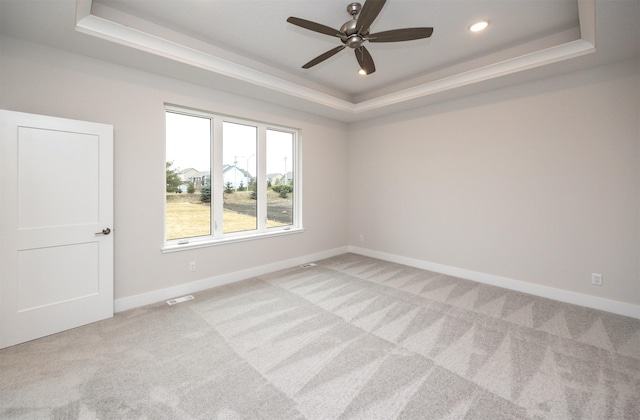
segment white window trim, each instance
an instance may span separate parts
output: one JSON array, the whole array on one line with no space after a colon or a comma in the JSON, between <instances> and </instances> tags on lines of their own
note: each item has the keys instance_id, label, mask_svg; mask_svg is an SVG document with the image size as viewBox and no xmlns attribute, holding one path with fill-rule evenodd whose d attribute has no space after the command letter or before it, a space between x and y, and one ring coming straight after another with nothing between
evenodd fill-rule
<instances>
[{"instance_id":1,"label":"white window trim","mask_svg":"<svg viewBox=\"0 0 640 420\"><path fill-rule=\"evenodd\" d=\"M298 129L218 114L211 113L178 106L165 104L164 111L198 117L209 118L211 122L211 169L211 191L212 195L211 220L212 233L210 235L171 240L166 240L166 200L164 200L164 245L161 252L166 253L273 237L304 232L302 221L302 149L300 130ZM223 200L214 199L214 192L222 191L224 186L222 171L223 166L222 149L223 145L222 128L223 122L227 122L255 126L257 130L257 163L257 192L259 199L257 203L257 229L248 231L227 233L223 233L222 217L223 211ZM267 227L267 202L266 198L267 188L266 179L266 130L280 131L293 134L294 138L293 162L292 169L294 174L293 193L293 211L294 215L293 224L280 227Z\"/></svg>"}]
</instances>

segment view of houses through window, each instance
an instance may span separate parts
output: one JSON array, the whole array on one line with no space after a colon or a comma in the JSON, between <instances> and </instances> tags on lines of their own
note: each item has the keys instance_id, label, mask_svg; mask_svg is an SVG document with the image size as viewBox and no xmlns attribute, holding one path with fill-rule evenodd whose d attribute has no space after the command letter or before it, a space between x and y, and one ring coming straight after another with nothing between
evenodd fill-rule
<instances>
[{"instance_id":1,"label":"view of houses through window","mask_svg":"<svg viewBox=\"0 0 640 420\"><path fill-rule=\"evenodd\" d=\"M166 242L188 243L191 239L195 240L220 239L228 235L256 234L297 226L295 175L297 164L296 149L297 134L295 130L275 128L261 124L178 109L168 108L166 114Z\"/></svg>"},{"instance_id":2,"label":"view of houses through window","mask_svg":"<svg viewBox=\"0 0 640 420\"><path fill-rule=\"evenodd\" d=\"M257 201L256 196L251 196L250 191L256 187L255 182L256 178L252 175L251 168L255 176L257 144L257 127L227 122L223 122L223 156L227 159L223 159L223 177L225 198L223 202L223 231L226 233L251 230L257 229ZM246 215L239 224L237 214Z\"/></svg>"}]
</instances>

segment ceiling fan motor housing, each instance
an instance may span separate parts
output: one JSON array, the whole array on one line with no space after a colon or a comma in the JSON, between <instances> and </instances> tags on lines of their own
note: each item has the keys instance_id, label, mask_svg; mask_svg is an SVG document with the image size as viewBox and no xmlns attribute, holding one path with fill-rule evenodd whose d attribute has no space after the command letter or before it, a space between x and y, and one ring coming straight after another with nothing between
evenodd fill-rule
<instances>
[{"instance_id":1,"label":"ceiling fan motor housing","mask_svg":"<svg viewBox=\"0 0 640 420\"><path fill-rule=\"evenodd\" d=\"M352 15L352 19L346 22L341 26L340 31L348 36L345 38L341 38L344 44L353 49L360 47L366 39L364 38L369 32L369 28L358 33L357 26L357 17L362 7L360 3L355 2L349 4L346 11Z\"/></svg>"},{"instance_id":2,"label":"ceiling fan motor housing","mask_svg":"<svg viewBox=\"0 0 640 420\"><path fill-rule=\"evenodd\" d=\"M341 38L342 42L349 47L354 49L360 47L364 43L365 39L362 37L369 33L367 31L363 33L359 34L356 28L357 20L353 19L345 23L339 30L348 36L345 38Z\"/></svg>"}]
</instances>

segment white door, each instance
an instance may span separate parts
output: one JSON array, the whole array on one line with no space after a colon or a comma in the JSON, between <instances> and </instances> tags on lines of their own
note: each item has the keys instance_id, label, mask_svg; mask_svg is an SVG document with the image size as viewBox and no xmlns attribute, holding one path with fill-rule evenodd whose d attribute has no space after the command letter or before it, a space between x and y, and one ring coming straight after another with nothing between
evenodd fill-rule
<instances>
[{"instance_id":1,"label":"white door","mask_svg":"<svg viewBox=\"0 0 640 420\"><path fill-rule=\"evenodd\" d=\"M113 316L113 126L0 110L0 349Z\"/></svg>"}]
</instances>

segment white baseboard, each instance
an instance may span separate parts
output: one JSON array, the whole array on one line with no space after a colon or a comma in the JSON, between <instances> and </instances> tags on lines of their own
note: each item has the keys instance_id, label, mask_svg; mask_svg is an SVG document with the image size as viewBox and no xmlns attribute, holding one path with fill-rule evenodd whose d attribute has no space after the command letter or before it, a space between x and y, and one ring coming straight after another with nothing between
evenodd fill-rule
<instances>
[{"instance_id":1,"label":"white baseboard","mask_svg":"<svg viewBox=\"0 0 640 420\"><path fill-rule=\"evenodd\" d=\"M123 298L114 300L114 309L115 313L159 302L184 295L243 280L310 262L331 257L349 252L346 246L309 255L298 257L260 266L208 278L171 287Z\"/></svg>"},{"instance_id":2,"label":"white baseboard","mask_svg":"<svg viewBox=\"0 0 640 420\"><path fill-rule=\"evenodd\" d=\"M609 312L633 318L640 319L640 305L636 305L590 295L583 294L508 278L449 266L397 255L353 246L349 246L348 250L353 253L435 272L504 288L567 303Z\"/></svg>"},{"instance_id":3,"label":"white baseboard","mask_svg":"<svg viewBox=\"0 0 640 420\"><path fill-rule=\"evenodd\" d=\"M383 252L352 246L346 246L317 253L225 274L128 297L121 298L114 301L114 312L119 312L163 301L180 296L243 280L310 262L328 258L348 252L453 276L546 298L600 310L634 318L640 319L640 305L632 304L541 285L484 273L430 262Z\"/></svg>"}]
</instances>

